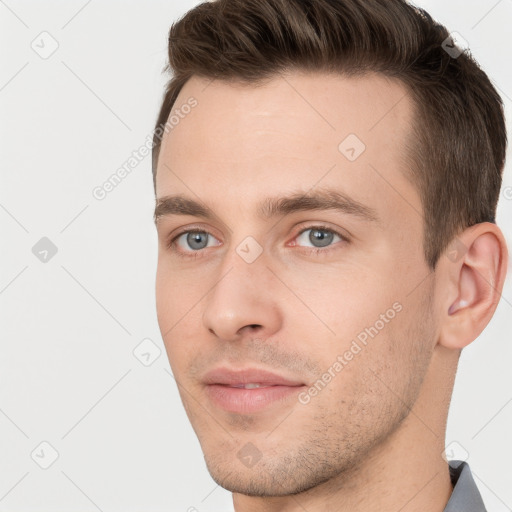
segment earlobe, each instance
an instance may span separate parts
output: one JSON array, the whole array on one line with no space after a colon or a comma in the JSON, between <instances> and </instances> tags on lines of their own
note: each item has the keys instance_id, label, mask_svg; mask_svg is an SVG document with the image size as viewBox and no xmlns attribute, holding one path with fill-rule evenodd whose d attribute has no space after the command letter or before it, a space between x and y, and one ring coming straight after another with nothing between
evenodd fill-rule
<instances>
[{"instance_id":1,"label":"earlobe","mask_svg":"<svg viewBox=\"0 0 512 512\"><path fill-rule=\"evenodd\" d=\"M481 223L466 229L457 239L468 248L458 261L444 259L449 277L448 284L446 309L442 321L439 343L447 348L456 349L462 349L478 337L493 316L500 298L506 274L508 259L508 253L505 240L501 231L494 223Z\"/></svg>"}]
</instances>

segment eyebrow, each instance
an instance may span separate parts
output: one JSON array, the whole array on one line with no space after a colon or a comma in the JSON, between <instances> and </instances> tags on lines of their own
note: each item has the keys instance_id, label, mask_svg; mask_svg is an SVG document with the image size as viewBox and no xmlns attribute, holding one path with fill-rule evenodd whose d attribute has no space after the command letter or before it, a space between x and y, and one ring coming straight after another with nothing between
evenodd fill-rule
<instances>
[{"instance_id":1,"label":"eyebrow","mask_svg":"<svg viewBox=\"0 0 512 512\"><path fill-rule=\"evenodd\" d=\"M284 197L275 197L267 198L258 205L257 213L260 218L267 219L302 211L327 210L332 210L357 217L365 221L379 223L380 219L376 210L336 190L330 189L324 189L309 193L298 191ZM173 215L187 215L205 218L211 220L219 220L218 216L207 206L195 200L178 195L160 197L157 202L154 213L154 222L157 223L160 218Z\"/></svg>"}]
</instances>

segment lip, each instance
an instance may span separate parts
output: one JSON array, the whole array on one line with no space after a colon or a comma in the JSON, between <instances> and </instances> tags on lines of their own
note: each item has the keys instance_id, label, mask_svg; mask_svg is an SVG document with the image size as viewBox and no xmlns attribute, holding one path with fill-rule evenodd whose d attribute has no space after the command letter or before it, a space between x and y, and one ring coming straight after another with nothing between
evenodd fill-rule
<instances>
[{"instance_id":1,"label":"lip","mask_svg":"<svg viewBox=\"0 0 512 512\"><path fill-rule=\"evenodd\" d=\"M204 375L203 382L208 385L215 384L221 384L231 386L242 385L252 383L258 383L269 386L287 386L291 387L304 385L304 382L284 377L266 370L254 368L249 368L237 370L232 370L225 368L217 368Z\"/></svg>"},{"instance_id":2,"label":"lip","mask_svg":"<svg viewBox=\"0 0 512 512\"><path fill-rule=\"evenodd\" d=\"M203 380L207 397L217 406L228 412L247 414L255 413L271 406L277 406L281 408L287 404L291 404L291 399L307 386L302 382L275 374L266 370L251 368L236 371L218 367L205 375ZM250 383L258 383L265 387L246 389L231 386L248 384Z\"/></svg>"}]
</instances>

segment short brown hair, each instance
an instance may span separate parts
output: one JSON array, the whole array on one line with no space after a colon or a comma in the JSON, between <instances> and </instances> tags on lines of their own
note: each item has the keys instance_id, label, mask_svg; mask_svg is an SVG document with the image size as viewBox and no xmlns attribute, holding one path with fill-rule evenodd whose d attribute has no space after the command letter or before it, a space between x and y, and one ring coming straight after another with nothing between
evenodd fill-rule
<instances>
[{"instance_id":1,"label":"short brown hair","mask_svg":"<svg viewBox=\"0 0 512 512\"><path fill-rule=\"evenodd\" d=\"M494 222L506 156L507 138L502 100L487 76L467 50L459 55L448 53L442 45L451 36L446 28L433 20L427 12L402 0L218 0L199 4L171 26L169 34L169 62L164 71L172 70L173 75L167 85L153 138L153 180L156 194L156 176L162 129L184 84L194 75L205 78L256 84L289 70L322 71L353 75L375 72L400 80L410 93L416 111L411 132L415 143L407 147L407 160L410 164L409 180L417 187L423 204L424 250L426 262L434 270L441 254L461 231L477 222Z\"/></svg>"}]
</instances>

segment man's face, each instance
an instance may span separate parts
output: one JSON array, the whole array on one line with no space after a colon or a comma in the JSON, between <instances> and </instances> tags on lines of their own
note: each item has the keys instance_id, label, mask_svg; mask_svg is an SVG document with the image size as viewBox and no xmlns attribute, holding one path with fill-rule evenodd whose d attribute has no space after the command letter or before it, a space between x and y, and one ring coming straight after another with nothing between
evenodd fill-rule
<instances>
[{"instance_id":1,"label":"man's face","mask_svg":"<svg viewBox=\"0 0 512 512\"><path fill-rule=\"evenodd\" d=\"M360 460L385 444L415 404L435 346L436 323L431 301L434 282L423 257L422 207L417 190L406 180L405 147L412 120L412 104L403 86L376 75L357 78L318 74L309 75L293 73L258 87L192 78L184 87L176 102L173 114L193 96L197 102L164 137L157 173L157 201L174 194L197 202L213 211L211 219L197 214L167 214L158 219L159 250L156 289L158 323L185 409L200 442L210 474L223 487L237 493L265 496L292 494L310 488L359 465ZM330 190L360 204L356 207L310 209L314 202L270 213L267 200L291 196L317 196ZM266 370L288 380L288 387L261 376L242 376L238 372L249 369ZM249 390L230 386L262 382L264 387ZM208 373L218 369L235 372L225 379Z\"/></svg>"}]
</instances>

